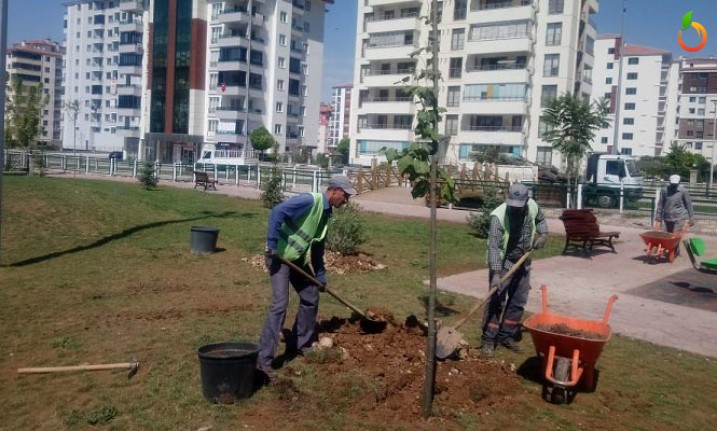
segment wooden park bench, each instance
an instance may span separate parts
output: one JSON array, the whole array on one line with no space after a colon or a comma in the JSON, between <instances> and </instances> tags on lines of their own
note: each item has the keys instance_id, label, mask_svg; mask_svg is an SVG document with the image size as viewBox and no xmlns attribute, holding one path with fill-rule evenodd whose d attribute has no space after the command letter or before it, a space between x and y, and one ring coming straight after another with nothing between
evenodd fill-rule
<instances>
[{"instance_id":1,"label":"wooden park bench","mask_svg":"<svg viewBox=\"0 0 717 431\"><path fill-rule=\"evenodd\" d=\"M562 253L565 254L571 246L576 249L581 249L590 253L595 245L608 247L614 252L616 252L612 242L612 238L619 238L620 232L615 231L609 232L601 232L599 225L592 209L565 209L560 218L563 222L566 233L566 241L564 249Z\"/></svg>"},{"instance_id":2,"label":"wooden park bench","mask_svg":"<svg viewBox=\"0 0 717 431\"><path fill-rule=\"evenodd\" d=\"M209 187L216 191L216 187L217 181L215 180L210 180L207 172L199 171L194 171L194 186L195 190L198 185L203 185L205 192Z\"/></svg>"}]
</instances>

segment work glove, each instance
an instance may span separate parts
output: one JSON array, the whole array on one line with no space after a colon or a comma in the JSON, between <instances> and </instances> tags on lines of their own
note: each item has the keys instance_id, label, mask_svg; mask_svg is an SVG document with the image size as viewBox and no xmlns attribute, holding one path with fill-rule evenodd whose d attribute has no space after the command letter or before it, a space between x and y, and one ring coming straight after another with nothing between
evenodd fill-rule
<instances>
[{"instance_id":1,"label":"work glove","mask_svg":"<svg viewBox=\"0 0 717 431\"><path fill-rule=\"evenodd\" d=\"M264 254L265 260L265 264L268 269L270 269L273 263L274 259L276 255L276 250L271 249L267 247Z\"/></svg>"},{"instance_id":2,"label":"work glove","mask_svg":"<svg viewBox=\"0 0 717 431\"><path fill-rule=\"evenodd\" d=\"M547 244L548 238L548 234L540 234L535 240L533 246L534 249L539 249L543 248Z\"/></svg>"},{"instance_id":3,"label":"work glove","mask_svg":"<svg viewBox=\"0 0 717 431\"><path fill-rule=\"evenodd\" d=\"M317 286L319 291L322 292L326 292L326 291L328 287L326 278L325 276L323 277L317 277L317 282L318 280L320 284Z\"/></svg>"},{"instance_id":4,"label":"work glove","mask_svg":"<svg viewBox=\"0 0 717 431\"><path fill-rule=\"evenodd\" d=\"M692 227L695 225L695 221L691 219L689 221L689 226Z\"/></svg>"},{"instance_id":5,"label":"work glove","mask_svg":"<svg viewBox=\"0 0 717 431\"><path fill-rule=\"evenodd\" d=\"M492 277L491 280L490 284L490 288L497 287L496 293L500 294L502 292L503 288L503 284L501 280L500 274L496 272Z\"/></svg>"}]
</instances>

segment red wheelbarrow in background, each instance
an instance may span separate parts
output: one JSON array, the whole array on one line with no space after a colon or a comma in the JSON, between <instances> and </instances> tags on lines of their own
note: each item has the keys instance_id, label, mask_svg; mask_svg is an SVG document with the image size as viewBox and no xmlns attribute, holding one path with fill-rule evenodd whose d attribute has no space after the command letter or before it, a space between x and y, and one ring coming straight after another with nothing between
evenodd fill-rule
<instances>
[{"instance_id":1,"label":"red wheelbarrow in background","mask_svg":"<svg viewBox=\"0 0 717 431\"><path fill-rule=\"evenodd\" d=\"M595 387L594 371L596 362L612 332L607 322L617 295L610 297L602 320L589 320L555 314L548 311L547 288L544 284L541 288L542 298L542 310L525 321L523 325L530 333L538 356L542 361L545 381L550 388L549 393L551 402L561 404L571 399L577 389L592 392Z\"/></svg>"},{"instance_id":2,"label":"red wheelbarrow in background","mask_svg":"<svg viewBox=\"0 0 717 431\"><path fill-rule=\"evenodd\" d=\"M665 259L672 263L675 259L679 246L684 234L688 232L689 226L687 223L681 232L676 232L672 233L659 231L659 224L656 223L654 229L640 234L646 246L647 260L650 263L657 263L660 259Z\"/></svg>"}]
</instances>

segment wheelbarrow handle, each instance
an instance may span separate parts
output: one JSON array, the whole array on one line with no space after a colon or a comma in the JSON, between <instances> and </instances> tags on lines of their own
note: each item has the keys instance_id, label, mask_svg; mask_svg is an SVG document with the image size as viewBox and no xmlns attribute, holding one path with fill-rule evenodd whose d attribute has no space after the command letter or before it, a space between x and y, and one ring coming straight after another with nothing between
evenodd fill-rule
<instances>
[{"instance_id":1,"label":"wheelbarrow handle","mask_svg":"<svg viewBox=\"0 0 717 431\"><path fill-rule=\"evenodd\" d=\"M366 313L347 301L329 288L323 283L294 263L275 253L274 257L294 271L308 280L313 284L333 297L341 303L359 315L363 318L367 318Z\"/></svg>"},{"instance_id":2,"label":"wheelbarrow handle","mask_svg":"<svg viewBox=\"0 0 717 431\"><path fill-rule=\"evenodd\" d=\"M618 295L613 295L609 298L608 302L604 316L601 322L605 325L607 325L608 321L614 302L618 299Z\"/></svg>"}]
</instances>

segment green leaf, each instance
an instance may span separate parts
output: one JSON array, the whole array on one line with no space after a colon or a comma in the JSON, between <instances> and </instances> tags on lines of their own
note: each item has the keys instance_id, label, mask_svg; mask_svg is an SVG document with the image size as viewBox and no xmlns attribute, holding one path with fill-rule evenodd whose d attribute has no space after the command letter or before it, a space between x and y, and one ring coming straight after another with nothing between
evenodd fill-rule
<instances>
[{"instance_id":1,"label":"green leaf","mask_svg":"<svg viewBox=\"0 0 717 431\"><path fill-rule=\"evenodd\" d=\"M684 15L682 19L682 29L685 30L689 29L691 27L693 20L692 21L693 10L691 10Z\"/></svg>"},{"instance_id":2,"label":"green leaf","mask_svg":"<svg viewBox=\"0 0 717 431\"><path fill-rule=\"evenodd\" d=\"M398 152L395 148L385 149L385 156L389 164L390 163L391 163L398 158Z\"/></svg>"}]
</instances>

